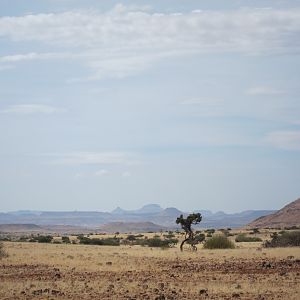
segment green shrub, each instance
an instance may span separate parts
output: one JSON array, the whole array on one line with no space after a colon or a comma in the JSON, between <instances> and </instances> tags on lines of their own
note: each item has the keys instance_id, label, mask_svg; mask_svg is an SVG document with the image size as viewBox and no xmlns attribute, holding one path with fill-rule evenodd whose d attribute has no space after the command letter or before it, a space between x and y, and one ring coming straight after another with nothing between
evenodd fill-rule
<instances>
[{"instance_id":1,"label":"green shrub","mask_svg":"<svg viewBox=\"0 0 300 300\"><path fill-rule=\"evenodd\" d=\"M142 234L138 234L134 236L137 238L141 238L145 236Z\"/></svg>"},{"instance_id":2,"label":"green shrub","mask_svg":"<svg viewBox=\"0 0 300 300\"><path fill-rule=\"evenodd\" d=\"M266 247L285 247L300 246L300 231L293 231L291 232L282 232L282 234L272 234L271 237L272 237L271 241L266 241L264 245Z\"/></svg>"},{"instance_id":3,"label":"green shrub","mask_svg":"<svg viewBox=\"0 0 300 300\"><path fill-rule=\"evenodd\" d=\"M235 238L235 242L261 242L262 240L261 238L257 237L251 237L247 236L244 234L240 234Z\"/></svg>"},{"instance_id":4,"label":"green shrub","mask_svg":"<svg viewBox=\"0 0 300 300\"><path fill-rule=\"evenodd\" d=\"M53 238L53 237L49 235L45 236L44 235L41 235L34 237L29 241L31 242L46 243L51 243L51 242Z\"/></svg>"},{"instance_id":5,"label":"green shrub","mask_svg":"<svg viewBox=\"0 0 300 300\"><path fill-rule=\"evenodd\" d=\"M119 246L120 244L120 240L117 238L108 238L104 239L94 238L83 237L81 235L79 239L80 243L80 244L91 245L96 245L113 246Z\"/></svg>"},{"instance_id":6,"label":"green shrub","mask_svg":"<svg viewBox=\"0 0 300 300\"><path fill-rule=\"evenodd\" d=\"M107 239L102 239L103 245L108 246L120 246L120 240L117 238L105 238Z\"/></svg>"},{"instance_id":7,"label":"green shrub","mask_svg":"<svg viewBox=\"0 0 300 300\"><path fill-rule=\"evenodd\" d=\"M151 238L153 239L148 239L147 241L147 245L150 247L168 247L169 245L168 241L162 240L158 238Z\"/></svg>"},{"instance_id":8,"label":"green shrub","mask_svg":"<svg viewBox=\"0 0 300 300\"><path fill-rule=\"evenodd\" d=\"M203 247L206 249L230 249L235 248L235 246L233 242L229 240L226 236L222 235L214 235L214 236L206 241Z\"/></svg>"},{"instance_id":9,"label":"green shrub","mask_svg":"<svg viewBox=\"0 0 300 300\"><path fill-rule=\"evenodd\" d=\"M211 234L215 233L215 229L209 229L205 230L206 233Z\"/></svg>"},{"instance_id":10,"label":"green shrub","mask_svg":"<svg viewBox=\"0 0 300 300\"><path fill-rule=\"evenodd\" d=\"M68 244L70 244L70 238L67 236L62 236L62 242Z\"/></svg>"},{"instance_id":11,"label":"green shrub","mask_svg":"<svg viewBox=\"0 0 300 300\"><path fill-rule=\"evenodd\" d=\"M170 233L162 235L167 239L171 239L176 237L175 236L173 233Z\"/></svg>"},{"instance_id":12,"label":"green shrub","mask_svg":"<svg viewBox=\"0 0 300 300\"><path fill-rule=\"evenodd\" d=\"M139 245L151 247L156 247L167 248L171 247L179 242L178 241L177 239L165 239L163 240L159 238L147 238L149 239L137 240L136 239L136 244Z\"/></svg>"},{"instance_id":13,"label":"green shrub","mask_svg":"<svg viewBox=\"0 0 300 300\"><path fill-rule=\"evenodd\" d=\"M298 226L294 226L296 225L292 226L283 228L286 230L295 230L300 229L300 227Z\"/></svg>"},{"instance_id":14,"label":"green shrub","mask_svg":"<svg viewBox=\"0 0 300 300\"><path fill-rule=\"evenodd\" d=\"M135 241L136 240L136 236L131 234L132 235L128 235L126 239L129 241Z\"/></svg>"},{"instance_id":15,"label":"green shrub","mask_svg":"<svg viewBox=\"0 0 300 300\"><path fill-rule=\"evenodd\" d=\"M195 245L200 243L204 241L205 239L205 234L199 233L194 236L194 240L192 241L188 240L187 243L189 244L193 244Z\"/></svg>"},{"instance_id":16,"label":"green shrub","mask_svg":"<svg viewBox=\"0 0 300 300\"><path fill-rule=\"evenodd\" d=\"M26 236L22 236L17 240L20 242L27 242L28 238Z\"/></svg>"}]
</instances>

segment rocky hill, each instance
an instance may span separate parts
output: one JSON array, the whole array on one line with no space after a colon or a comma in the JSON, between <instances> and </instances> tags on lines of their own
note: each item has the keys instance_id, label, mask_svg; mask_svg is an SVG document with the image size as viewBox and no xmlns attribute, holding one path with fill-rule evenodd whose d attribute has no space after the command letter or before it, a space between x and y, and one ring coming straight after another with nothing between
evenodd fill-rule
<instances>
[{"instance_id":1,"label":"rocky hill","mask_svg":"<svg viewBox=\"0 0 300 300\"><path fill-rule=\"evenodd\" d=\"M113 222L101 226L97 229L102 232L113 233L118 232L122 233L137 232L154 232L165 231L167 228L163 226L158 225L151 222L133 222L129 223L121 222Z\"/></svg>"},{"instance_id":2,"label":"rocky hill","mask_svg":"<svg viewBox=\"0 0 300 300\"><path fill-rule=\"evenodd\" d=\"M0 224L35 224L51 230L60 230L59 226L66 229L66 226L72 226L71 230L76 226L93 229L98 228L103 225L115 222L119 222L136 224L143 222L151 222L160 226L172 229L180 228L174 221L182 214L186 215L192 212L200 212L203 216L202 221L197 228L213 228L242 227L259 217L267 215L274 212L269 210L265 211L261 210L250 210L238 213L230 213L218 212L214 213L207 210L196 210L189 212L183 212L174 207L168 207L164 209L156 204L148 204L137 210L126 210L119 207L110 212L92 211L19 211L3 213L0 212ZM149 231L155 231L150 228Z\"/></svg>"},{"instance_id":3,"label":"rocky hill","mask_svg":"<svg viewBox=\"0 0 300 300\"><path fill-rule=\"evenodd\" d=\"M284 207L276 212L269 215L264 216L260 217L252 222L248 225L249 227L266 228L271 228L296 226L300 225L300 198L299 198Z\"/></svg>"}]
</instances>

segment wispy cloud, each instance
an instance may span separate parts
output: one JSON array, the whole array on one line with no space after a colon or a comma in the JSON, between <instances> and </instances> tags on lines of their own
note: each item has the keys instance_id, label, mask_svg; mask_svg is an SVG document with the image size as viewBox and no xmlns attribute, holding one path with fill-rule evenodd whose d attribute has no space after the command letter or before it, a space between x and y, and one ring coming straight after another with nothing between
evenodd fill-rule
<instances>
[{"instance_id":1,"label":"wispy cloud","mask_svg":"<svg viewBox=\"0 0 300 300\"><path fill-rule=\"evenodd\" d=\"M70 165L110 165L108 164L115 165L129 165L138 164L139 162L134 158L132 154L121 152L72 152L68 153L52 153L43 155L49 158L51 163L55 164ZM98 175L104 172L100 170Z\"/></svg>"},{"instance_id":2,"label":"wispy cloud","mask_svg":"<svg viewBox=\"0 0 300 300\"><path fill-rule=\"evenodd\" d=\"M0 57L0 63L10 63L26 61L39 60L57 59L61 58L62 59L70 56L70 54L66 53L45 53L29 52L31 53L22 54L18 54L3 56Z\"/></svg>"},{"instance_id":3,"label":"wispy cloud","mask_svg":"<svg viewBox=\"0 0 300 300\"><path fill-rule=\"evenodd\" d=\"M102 169L100 170L99 170L95 172L95 176L100 177L102 177L108 175L109 173L106 169Z\"/></svg>"},{"instance_id":4,"label":"wispy cloud","mask_svg":"<svg viewBox=\"0 0 300 300\"><path fill-rule=\"evenodd\" d=\"M4 109L0 111L0 113L11 114L27 115L32 114L50 114L62 112L64 111L64 109L51 106L47 105L33 104L21 104L19 105L11 105Z\"/></svg>"},{"instance_id":5,"label":"wispy cloud","mask_svg":"<svg viewBox=\"0 0 300 300\"><path fill-rule=\"evenodd\" d=\"M295 131L289 130L291 131L277 131L269 133L266 138L266 142L273 146L281 149L290 150L300 150L300 131L294 130Z\"/></svg>"},{"instance_id":6,"label":"wispy cloud","mask_svg":"<svg viewBox=\"0 0 300 300\"><path fill-rule=\"evenodd\" d=\"M280 95L285 93L285 91L281 89L276 88L269 86L256 86L258 87L253 87L247 90L246 93L246 94L256 96L267 96Z\"/></svg>"},{"instance_id":7,"label":"wispy cloud","mask_svg":"<svg viewBox=\"0 0 300 300\"><path fill-rule=\"evenodd\" d=\"M198 106L196 105L203 106L218 106L222 104L223 104L223 99L217 98L203 97L199 97L197 98L191 98L181 101L180 104L185 105L193 105Z\"/></svg>"},{"instance_id":8,"label":"wispy cloud","mask_svg":"<svg viewBox=\"0 0 300 300\"><path fill-rule=\"evenodd\" d=\"M122 173L121 176L125 178L131 177L131 173L128 171L126 171Z\"/></svg>"},{"instance_id":9,"label":"wispy cloud","mask_svg":"<svg viewBox=\"0 0 300 300\"><path fill-rule=\"evenodd\" d=\"M128 7L118 4L113 10L105 12L93 11L70 11L62 13L56 13L29 15L18 17L0 17L0 37L9 39L14 42L31 41L43 44L50 48L60 47L71 53L68 57L72 59L77 58L94 72L87 80L96 80L107 76L120 78L134 74L150 67L156 62L175 55L180 56L198 53L225 52L237 52L245 54L291 53L300 52L300 9L283 10L241 9L234 11L193 11L189 13L168 14L164 13L154 13L138 7ZM6 63L44 59L58 59L67 55L59 53L52 53L31 53L8 55L1 58L1 63Z\"/></svg>"}]
</instances>

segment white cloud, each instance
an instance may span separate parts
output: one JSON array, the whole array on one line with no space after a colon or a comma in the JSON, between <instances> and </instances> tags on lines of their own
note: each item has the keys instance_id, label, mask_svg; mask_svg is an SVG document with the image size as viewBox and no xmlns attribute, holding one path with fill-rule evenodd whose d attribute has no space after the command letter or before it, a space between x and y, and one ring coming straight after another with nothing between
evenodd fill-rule
<instances>
[{"instance_id":1,"label":"white cloud","mask_svg":"<svg viewBox=\"0 0 300 300\"><path fill-rule=\"evenodd\" d=\"M115 165L131 165L139 163L131 157L132 155L122 152L71 152L69 153L52 153L43 155L51 158L51 163L55 164L70 165L82 165L86 164L87 165L91 164L108 165L110 164Z\"/></svg>"},{"instance_id":2,"label":"white cloud","mask_svg":"<svg viewBox=\"0 0 300 300\"><path fill-rule=\"evenodd\" d=\"M53 57L54 59L55 55L48 53L42 53L30 52L32 53L23 54L9 55L0 57L0 62L4 63L11 62L9 63L14 62L27 61L41 59L48 59Z\"/></svg>"},{"instance_id":3,"label":"white cloud","mask_svg":"<svg viewBox=\"0 0 300 300\"><path fill-rule=\"evenodd\" d=\"M122 10L117 7L111 11L104 13L93 11L74 11L62 13L30 15L19 17L1 17L0 22L0 35L16 41L38 41L54 45L90 48L97 47L119 48L128 49L156 48L171 49L170 45L189 50L194 49L206 51L210 48L220 51L235 51L255 52L267 48L280 48L284 47L289 51L291 46L288 42L299 33L299 17L300 13L298 9L282 11L246 9L242 10L222 12L204 11L200 13L170 14L153 14L142 11L131 11L122 6ZM294 47L299 45L294 42ZM258 49L252 48L259 45Z\"/></svg>"},{"instance_id":4,"label":"white cloud","mask_svg":"<svg viewBox=\"0 0 300 300\"><path fill-rule=\"evenodd\" d=\"M283 94L286 92L284 90L275 88L270 86L259 86L251 88L246 91L246 94L256 96L271 96Z\"/></svg>"},{"instance_id":5,"label":"white cloud","mask_svg":"<svg viewBox=\"0 0 300 300\"><path fill-rule=\"evenodd\" d=\"M138 7L126 7L118 4L113 10L106 12L90 11L70 11L62 13L56 13L29 15L18 17L0 17L0 37L9 39L14 42L31 41L43 44L49 47L64 49L66 52L62 54L54 53L33 53L9 55L1 58L1 63L40 59L49 59L65 57L72 59L76 58L95 72L87 80L100 79L107 76L120 78L134 74L150 67L153 63L171 56L213 52L238 52L246 54L288 53L298 53L300 46L300 9L281 10L274 10L242 9L234 11L194 11L187 13L168 14L164 13L152 13ZM73 55L66 55L69 51Z\"/></svg>"},{"instance_id":6,"label":"white cloud","mask_svg":"<svg viewBox=\"0 0 300 300\"><path fill-rule=\"evenodd\" d=\"M20 105L11 105L7 107L7 108L0 111L1 113L10 114L18 114L22 115L35 114L50 114L62 112L65 110L63 109L47 105L33 104L22 104Z\"/></svg>"},{"instance_id":7,"label":"white cloud","mask_svg":"<svg viewBox=\"0 0 300 300\"><path fill-rule=\"evenodd\" d=\"M277 131L269 133L266 138L266 142L273 146L281 149L290 150L300 150L300 131L293 130L295 131L289 130L291 131Z\"/></svg>"}]
</instances>

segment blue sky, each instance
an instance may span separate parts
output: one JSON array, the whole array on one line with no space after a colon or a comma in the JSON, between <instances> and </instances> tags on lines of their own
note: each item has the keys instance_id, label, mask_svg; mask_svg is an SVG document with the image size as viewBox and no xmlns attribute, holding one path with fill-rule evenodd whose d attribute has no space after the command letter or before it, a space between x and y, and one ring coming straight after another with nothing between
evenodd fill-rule
<instances>
[{"instance_id":1,"label":"blue sky","mask_svg":"<svg viewBox=\"0 0 300 300\"><path fill-rule=\"evenodd\" d=\"M300 58L300 2L295 1L150 1L98 1L60 0L31 1L1 0L0 6L0 211L24 209L47 210L111 210L118 206L129 209L137 208L148 203L158 203L164 207L173 206L184 210L203 209L234 211L250 209L276 209L299 197L300 167Z\"/></svg>"}]
</instances>

